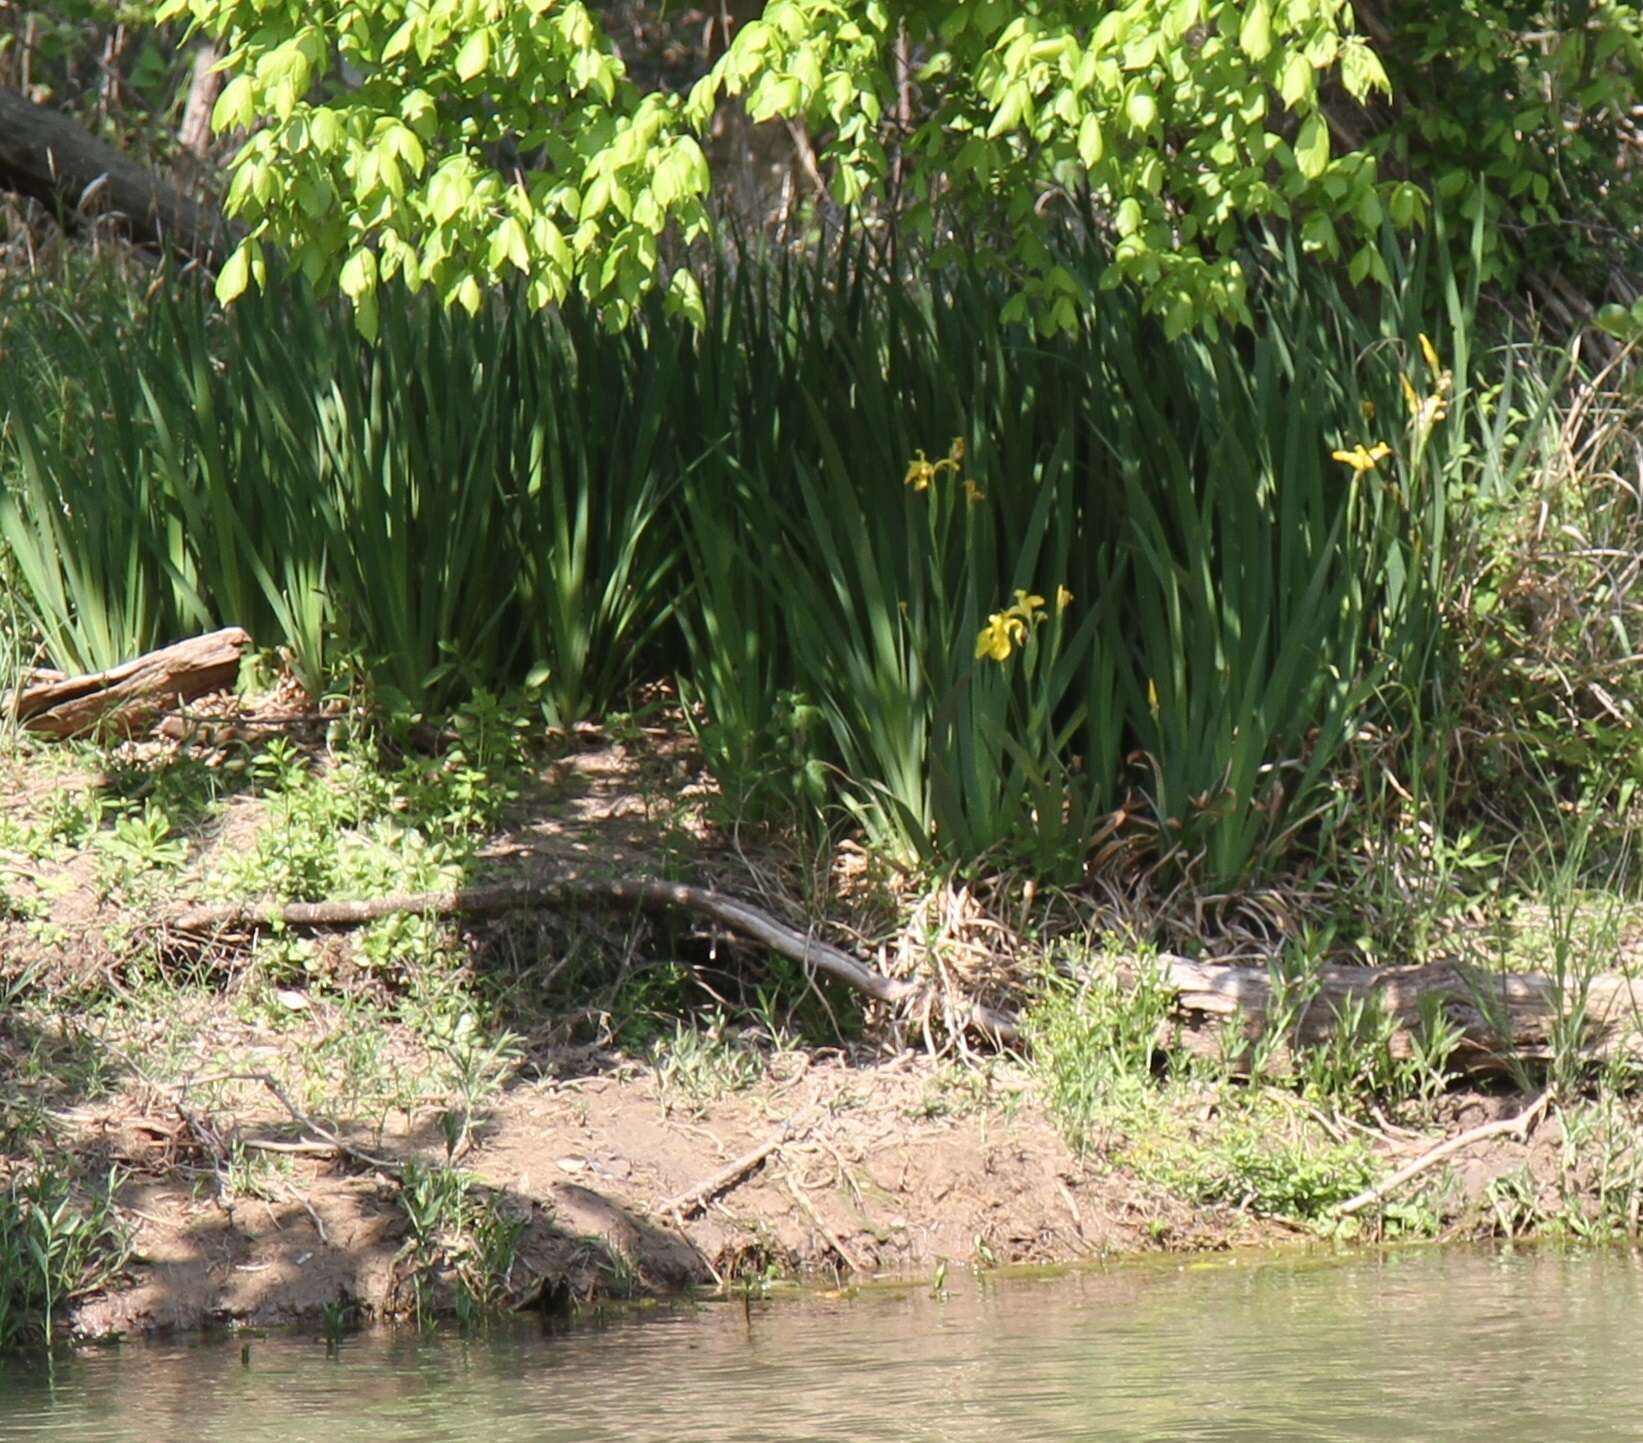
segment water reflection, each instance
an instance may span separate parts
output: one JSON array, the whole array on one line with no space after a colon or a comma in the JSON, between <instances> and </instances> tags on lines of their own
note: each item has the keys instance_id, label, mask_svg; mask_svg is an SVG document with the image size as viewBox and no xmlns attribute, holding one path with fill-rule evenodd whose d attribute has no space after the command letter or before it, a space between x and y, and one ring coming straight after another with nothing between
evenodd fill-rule
<instances>
[{"instance_id":1,"label":"water reflection","mask_svg":"<svg viewBox=\"0 0 1643 1443\"><path fill-rule=\"evenodd\" d=\"M1643 1378L1634 1357L1643 1322L1643 1272L1634 1253L1503 1255L1430 1251L1340 1262L1129 1266L1057 1279L984 1284L959 1274L943 1303L918 1292L754 1306L707 1305L550 1333L513 1326L477 1340L387 1332L348 1340L333 1358L316 1339L289 1336L257 1340L246 1368L237 1341L129 1344L43 1364L0 1363L0 1442L147 1443L221 1438L241 1443L363 1443L367 1440L482 1440L486 1443L684 1440L1092 1440L1545 1440L1560 1443L1643 1436Z\"/></svg>"}]
</instances>

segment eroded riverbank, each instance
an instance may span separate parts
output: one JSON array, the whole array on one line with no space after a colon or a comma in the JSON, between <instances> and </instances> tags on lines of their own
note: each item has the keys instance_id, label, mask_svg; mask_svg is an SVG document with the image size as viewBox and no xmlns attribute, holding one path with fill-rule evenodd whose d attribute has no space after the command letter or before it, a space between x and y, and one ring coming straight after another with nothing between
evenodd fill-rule
<instances>
[{"instance_id":1,"label":"eroded riverbank","mask_svg":"<svg viewBox=\"0 0 1643 1443\"><path fill-rule=\"evenodd\" d=\"M494 1097L448 1160L445 1117L415 1110L379 1129L303 1130L261 1080L211 1080L165 1093L136 1089L61 1116L58 1152L88 1181L116 1168L118 1213L134 1228L132 1257L110 1288L74 1307L71 1326L81 1337L230 1325L466 1315L473 1307L559 1311L602 1297L675 1296L690 1288L804 1275L837 1284L1172 1250L1192 1251L1384 1237L1488 1235L1598 1215L1600 1178L1565 1166L1573 1141L1560 1113L1522 1137L1484 1137L1350 1220L1323 1206L1349 1164L1383 1178L1442 1138L1521 1107L1517 1097L1449 1097L1427 1133L1396 1129L1351 1145L1348 1122L1303 1105L1265 1103L1258 1116L1225 1090L1163 1087L1145 1110L1113 1110L1110 1128L1081 1155L1071 1151L1037 1098L1031 1073L1005 1058L961 1067L910 1053L879 1062L796 1048L767 1058L760 1076L715 1077L703 1061L692 1074L585 1048L520 1074ZM280 1035L241 1038L246 1056L322 1051L330 1020L321 1014Z\"/></svg>"}]
</instances>

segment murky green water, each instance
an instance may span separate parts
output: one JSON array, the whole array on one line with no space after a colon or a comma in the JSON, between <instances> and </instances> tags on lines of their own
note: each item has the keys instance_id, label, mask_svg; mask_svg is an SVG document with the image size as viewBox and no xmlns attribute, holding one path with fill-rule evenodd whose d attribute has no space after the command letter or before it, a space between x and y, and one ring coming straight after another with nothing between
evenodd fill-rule
<instances>
[{"instance_id":1,"label":"murky green water","mask_svg":"<svg viewBox=\"0 0 1643 1443\"><path fill-rule=\"evenodd\" d=\"M1480 1440L1552 1443L1643 1438L1643 1261L1635 1253L1502 1255L1431 1252L1346 1261L1128 1267L1045 1280L980 1284L961 1274L943 1303L919 1293L866 1292L854 1298L742 1305L711 1305L554 1332L514 1326L475 1340L385 1332L348 1339L333 1358L317 1340L291 1336L257 1340L244 1367L238 1341L128 1344L45 1363L0 1363L0 1440L335 1443L435 1440L646 1443L650 1440L1061 1440Z\"/></svg>"}]
</instances>

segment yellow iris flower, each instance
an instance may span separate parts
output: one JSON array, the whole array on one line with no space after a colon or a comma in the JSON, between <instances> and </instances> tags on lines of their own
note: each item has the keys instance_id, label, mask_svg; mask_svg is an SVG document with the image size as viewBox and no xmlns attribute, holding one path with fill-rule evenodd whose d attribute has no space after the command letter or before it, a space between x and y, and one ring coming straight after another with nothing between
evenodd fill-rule
<instances>
[{"instance_id":1,"label":"yellow iris flower","mask_svg":"<svg viewBox=\"0 0 1643 1443\"><path fill-rule=\"evenodd\" d=\"M965 442L962 437L957 437L952 441L947 457L935 462L929 461L922 449L916 450L904 478L904 483L917 491L925 491L942 471L958 472L966 452Z\"/></svg>"},{"instance_id":2,"label":"yellow iris flower","mask_svg":"<svg viewBox=\"0 0 1643 1443\"><path fill-rule=\"evenodd\" d=\"M1383 441L1367 449L1361 442L1350 451L1336 450L1331 453L1332 459L1347 465L1357 474L1362 474L1375 469L1379 461L1391 454L1391 447Z\"/></svg>"},{"instance_id":3,"label":"yellow iris flower","mask_svg":"<svg viewBox=\"0 0 1643 1443\"><path fill-rule=\"evenodd\" d=\"M977 659L988 658L1001 663L1007 660L1015 646L1025 644L1027 629L1025 622L1012 609L1003 612L990 614L988 624L979 632L975 654Z\"/></svg>"},{"instance_id":4,"label":"yellow iris flower","mask_svg":"<svg viewBox=\"0 0 1643 1443\"><path fill-rule=\"evenodd\" d=\"M1001 663L1008 659L1016 647L1025 645L1032 627L1047 618L1043 613L1045 598L1018 588L1014 590L1015 603L1001 612L992 614L978 635L975 652L976 659L988 658ZM1060 600L1064 593L1069 601L1072 593L1058 588L1058 606L1066 604Z\"/></svg>"}]
</instances>

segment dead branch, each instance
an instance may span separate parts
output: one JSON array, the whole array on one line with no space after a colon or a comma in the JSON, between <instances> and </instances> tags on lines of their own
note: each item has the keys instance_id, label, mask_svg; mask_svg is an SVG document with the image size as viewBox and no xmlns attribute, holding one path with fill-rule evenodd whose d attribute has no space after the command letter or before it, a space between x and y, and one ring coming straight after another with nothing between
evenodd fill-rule
<instances>
[{"instance_id":1,"label":"dead branch","mask_svg":"<svg viewBox=\"0 0 1643 1443\"><path fill-rule=\"evenodd\" d=\"M1209 964L1167 954L1157 961L1160 982L1174 994L1174 1008L1160 1043L1166 1047L1224 1055L1223 1030L1237 1025L1249 1047L1273 1028L1284 1029L1277 1055L1330 1042L1349 1017L1376 1014L1388 1020L1388 1045L1394 1058L1412 1056L1431 1015L1441 1016L1458 1038L1448 1066L1473 1076L1551 1060L1555 1029L1578 1011L1582 1025L1576 1046L1588 1058L1643 1057L1643 981L1604 972L1576 984L1533 973L1508 973L1456 960L1402 967L1325 966L1289 984L1268 968ZM573 903L623 903L650 910L680 909L706 915L748 939L873 998L916 1015L936 1002L929 980L890 978L836 947L781 923L753 905L698 886L636 878L562 877L348 901L277 904L230 903L182 908L163 920L184 933L230 928L354 926L397 913L480 916ZM967 1014L952 1019L1004 1045L1018 1045L1024 1037L1017 1017L974 1003ZM1120 969L1134 978L1139 968Z\"/></svg>"},{"instance_id":2,"label":"dead branch","mask_svg":"<svg viewBox=\"0 0 1643 1443\"><path fill-rule=\"evenodd\" d=\"M358 926L386 916L405 914L487 916L576 902L625 903L649 910L681 909L705 915L775 953L828 976L876 1000L896 1006L920 998L928 988L924 982L886 977L838 948L777 921L759 908L712 890L686 884L644 879L570 877L503 884L479 885L438 892L393 895L357 901L275 904L220 904L184 908L164 919L169 927L190 933L227 928L255 929L277 924L297 928ZM964 1021L999 1042L1014 1043L1021 1037L1016 1019L977 1003Z\"/></svg>"},{"instance_id":3,"label":"dead branch","mask_svg":"<svg viewBox=\"0 0 1643 1443\"><path fill-rule=\"evenodd\" d=\"M1549 1091L1542 1091L1535 1101L1514 1117L1484 1124L1453 1137L1431 1149L1404 1167L1338 1206L1335 1212L1341 1216L1349 1216L1384 1198L1397 1188L1456 1152L1491 1137L1512 1134L1522 1140L1534 1120L1548 1105Z\"/></svg>"},{"instance_id":4,"label":"dead branch","mask_svg":"<svg viewBox=\"0 0 1643 1443\"><path fill-rule=\"evenodd\" d=\"M680 1220L699 1210L715 1196L736 1184L795 1136L790 1124L782 1132L735 1159L704 1180L671 1199L657 1204L657 1211Z\"/></svg>"}]
</instances>

